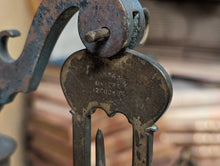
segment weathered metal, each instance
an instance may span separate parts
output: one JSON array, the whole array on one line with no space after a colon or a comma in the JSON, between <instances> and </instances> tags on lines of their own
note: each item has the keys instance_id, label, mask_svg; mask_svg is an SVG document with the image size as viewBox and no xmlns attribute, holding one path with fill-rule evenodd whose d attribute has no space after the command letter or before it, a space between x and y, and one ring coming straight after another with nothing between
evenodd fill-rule
<instances>
[{"instance_id":1,"label":"weathered metal","mask_svg":"<svg viewBox=\"0 0 220 166\"><path fill-rule=\"evenodd\" d=\"M108 39L110 35L110 31L106 28L102 28L97 30L91 31L89 31L85 36L85 40L90 43L102 40L106 40Z\"/></svg>"},{"instance_id":2,"label":"weathered metal","mask_svg":"<svg viewBox=\"0 0 220 166\"><path fill-rule=\"evenodd\" d=\"M16 30L4 31L0 33L0 72L0 104L0 109L6 103L11 101L18 92L29 92L36 89L39 83L47 63L52 50L60 34L67 23L74 14L79 10L79 20L78 24L80 37L87 49L78 52L70 56L62 67L61 78L61 84L65 95L69 104L74 111L71 111L73 118L73 129L74 161L74 166L90 166L91 120L91 116L97 108L102 108L110 117L119 112L125 115L133 127L133 166L152 165L153 135L157 128L154 124L162 115L168 106L172 95L172 89L171 82L167 73L158 63L151 58L135 51L129 49L146 40L148 32L149 13L145 8L144 11L137 0L43 0L35 16L23 51L20 57L16 60L12 59L7 50L7 42L9 37L15 37L21 34ZM104 140L101 130L98 130L96 140L96 166L105 166L105 159ZM4 147L9 139L0 136L0 146L3 150L0 149L0 166L8 165L8 158L14 149L14 144L12 140L9 141L8 148Z\"/></svg>"},{"instance_id":3,"label":"weathered metal","mask_svg":"<svg viewBox=\"0 0 220 166\"><path fill-rule=\"evenodd\" d=\"M10 157L11 155L14 151L16 147L16 144L14 140L8 137L4 136L0 134L0 166L9 166L10 161Z\"/></svg>"},{"instance_id":4,"label":"weathered metal","mask_svg":"<svg viewBox=\"0 0 220 166\"><path fill-rule=\"evenodd\" d=\"M61 85L66 98L73 111L73 133L74 155L74 165L90 166L91 122L91 116L97 108L103 109L108 115L110 117L119 112L125 115L133 127L133 166L143 166L147 164L151 165L152 158L151 156L152 146L148 145L151 144L153 139L152 131L150 127L158 120L165 111L170 101L172 94L172 89L171 82L167 73L157 62L148 56L142 54L132 50L127 49L127 50L111 58L104 58L90 54L86 49L75 53L68 58L62 68L61 75Z\"/></svg>"},{"instance_id":5,"label":"weathered metal","mask_svg":"<svg viewBox=\"0 0 220 166\"><path fill-rule=\"evenodd\" d=\"M153 155L153 145L154 131L155 133L158 129L159 128L155 125L152 126L145 129L145 132L147 136L147 145L146 149L147 149L146 165L148 166L152 166L153 157L152 153Z\"/></svg>"},{"instance_id":6,"label":"weathered metal","mask_svg":"<svg viewBox=\"0 0 220 166\"><path fill-rule=\"evenodd\" d=\"M60 34L67 23L74 14L79 10L79 20L78 24L80 37L88 50L89 51L99 56L111 57L117 53L123 48L128 47L132 48L139 43L143 35L145 28L145 19L143 10L138 0L57 0L43 0L35 16L26 41L23 52L17 60L11 58L7 51L7 41L9 37L15 37L19 35L19 32L15 30L4 31L0 33L0 107L6 103L11 101L18 92L29 92L35 90L39 83L47 63L52 50ZM93 31L102 28L108 28L110 32L109 40L90 43L85 40L85 36L89 31Z\"/></svg>"},{"instance_id":7,"label":"weathered metal","mask_svg":"<svg viewBox=\"0 0 220 166\"><path fill-rule=\"evenodd\" d=\"M140 44L144 44L146 41L148 37L150 26L150 13L148 9L147 8L143 8L144 13L145 17L145 21L146 27L142 40L141 39Z\"/></svg>"},{"instance_id":8,"label":"weathered metal","mask_svg":"<svg viewBox=\"0 0 220 166\"><path fill-rule=\"evenodd\" d=\"M96 166L106 166L105 156L105 152L104 139L103 134L101 130L102 129L98 129L97 131L96 138Z\"/></svg>"}]
</instances>

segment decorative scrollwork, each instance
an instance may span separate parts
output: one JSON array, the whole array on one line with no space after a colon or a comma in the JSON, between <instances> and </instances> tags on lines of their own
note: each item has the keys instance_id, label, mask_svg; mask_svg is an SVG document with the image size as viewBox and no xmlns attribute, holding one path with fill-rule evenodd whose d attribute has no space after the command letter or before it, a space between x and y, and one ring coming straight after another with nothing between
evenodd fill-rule
<instances>
[{"instance_id":1,"label":"decorative scrollwork","mask_svg":"<svg viewBox=\"0 0 220 166\"><path fill-rule=\"evenodd\" d=\"M142 38L145 28L145 18L143 10L138 0L110 0L106 1L100 0L43 0L38 9L34 18L22 53L17 60L13 60L10 56L7 50L7 41L9 37L15 37L19 36L19 32L16 30L12 30L0 32L0 105L10 102L18 92L29 92L36 89L39 83L50 56L52 50L60 34L67 23L74 14L79 10L79 22L78 20L79 33L82 41L85 45L88 51L99 56L109 57L114 55L120 51L123 47L128 47L131 42L133 46L138 44ZM110 35L107 41L90 43L85 40L86 33L92 30L103 28L104 26L110 30ZM133 12L138 12L139 17L134 29ZM135 31L135 41L131 41L134 36Z\"/></svg>"}]
</instances>

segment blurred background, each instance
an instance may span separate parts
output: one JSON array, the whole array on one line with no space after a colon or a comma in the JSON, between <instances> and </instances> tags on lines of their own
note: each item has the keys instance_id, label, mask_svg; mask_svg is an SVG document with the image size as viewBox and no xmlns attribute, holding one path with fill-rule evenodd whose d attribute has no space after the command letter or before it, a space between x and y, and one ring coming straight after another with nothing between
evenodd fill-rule
<instances>
[{"instance_id":1,"label":"blurred background","mask_svg":"<svg viewBox=\"0 0 220 166\"><path fill-rule=\"evenodd\" d=\"M211 165L216 166L220 165L220 44L220 0L153 0L140 0L143 7L147 7L151 14L149 38L145 44L136 48L140 52L144 53L153 57L163 65L170 75L173 81L174 93L173 99L169 108L166 113L157 123L159 130L155 133L154 144L154 166L206 166ZM11 166L62 166L72 166L72 131L70 109L65 99L60 86L59 79L60 68L66 58L74 52L84 48L78 35L77 24L77 16L74 16L68 24L58 41L50 59L50 63L47 68L40 85L37 91L27 95L21 94L17 96L13 103L6 105L0 114L0 132L6 135L13 137L17 142L18 146L11 160ZM92 117L92 165L95 165L94 145L94 139L97 128L101 128L104 134L106 151L106 160L108 166L131 166L132 149L132 130L131 126L123 115L117 114L113 118L108 118L102 110L97 110ZM26 37L34 15L41 0L0 0L0 30L13 29L18 29L22 33L21 37L9 40L9 51L16 60L23 49Z\"/></svg>"}]
</instances>

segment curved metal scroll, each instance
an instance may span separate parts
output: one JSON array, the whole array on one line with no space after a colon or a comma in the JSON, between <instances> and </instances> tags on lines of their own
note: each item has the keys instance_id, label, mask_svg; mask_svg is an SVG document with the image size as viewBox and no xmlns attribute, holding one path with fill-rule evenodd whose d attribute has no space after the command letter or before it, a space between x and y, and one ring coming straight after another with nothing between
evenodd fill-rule
<instances>
[{"instance_id":1,"label":"curved metal scroll","mask_svg":"<svg viewBox=\"0 0 220 166\"><path fill-rule=\"evenodd\" d=\"M58 0L43 0L35 16L28 35L24 49L20 57L16 60L11 59L7 51L7 39L10 37L15 37L19 35L19 31L13 30L0 32L0 107L6 103L11 101L18 92L28 92L36 89L39 83L47 63L52 50L60 34L67 23L74 14L79 10L79 24L78 22L80 36L87 49L91 52L101 56L103 55L109 57L120 51L123 47L127 47L131 42L134 47L138 43L139 43L143 35L145 27L145 22L143 10L138 0ZM104 26L110 30L110 36L107 41L100 43L87 43L84 38L85 34L89 31L96 29L103 28ZM134 25L134 14L139 13L138 22L138 27Z\"/></svg>"}]
</instances>

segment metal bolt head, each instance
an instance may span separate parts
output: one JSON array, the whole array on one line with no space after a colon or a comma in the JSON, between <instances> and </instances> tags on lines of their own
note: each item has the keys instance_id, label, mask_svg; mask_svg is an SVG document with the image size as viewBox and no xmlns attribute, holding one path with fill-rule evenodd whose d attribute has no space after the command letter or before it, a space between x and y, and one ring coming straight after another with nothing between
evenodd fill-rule
<instances>
[{"instance_id":1,"label":"metal bolt head","mask_svg":"<svg viewBox=\"0 0 220 166\"><path fill-rule=\"evenodd\" d=\"M106 28L100 28L102 29L98 29L93 31L89 31L85 36L85 40L90 43L98 41L107 39L110 35L110 31Z\"/></svg>"}]
</instances>

